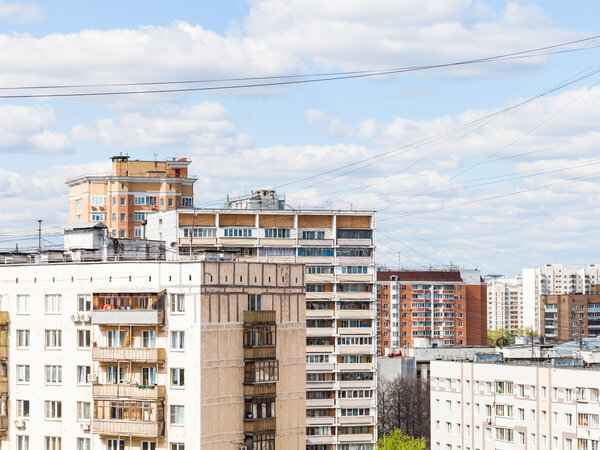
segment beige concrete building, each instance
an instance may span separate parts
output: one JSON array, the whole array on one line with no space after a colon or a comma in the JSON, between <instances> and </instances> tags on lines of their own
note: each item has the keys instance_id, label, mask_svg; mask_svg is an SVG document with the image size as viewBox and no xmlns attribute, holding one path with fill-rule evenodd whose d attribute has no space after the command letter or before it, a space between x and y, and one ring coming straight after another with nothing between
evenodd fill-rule
<instances>
[{"instance_id":1,"label":"beige concrete building","mask_svg":"<svg viewBox=\"0 0 600 450\"><path fill-rule=\"evenodd\" d=\"M497 330L503 328L515 332L523 325L523 287L522 276L510 277L494 275L484 277L487 284L487 326L489 330Z\"/></svg>"},{"instance_id":2,"label":"beige concrete building","mask_svg":"<svg viewBox=\"0 0 600 450\"><path fill-rule=\"evenodd\" d=\"M555 450L598 449L600 440L600 407L599 398L600 380L598 368L568 367L569 359L559 359L540 362L523 361L488 363L440 361L431 361L431 446L433 450L495 450L524 449Z\"/></svg>"},{"instance_id":3,"label":"beige concrete building","mask_svg":"<svg viewBox=\"0 0 600 450\"><path fill-rule=\"evenodd\" d=\"M188 208L193 206L193 184L197 179L188 175L188 167L191 161L185 158L166 161L144 161L132 160L127 156L112 156L111 174L86 175L69 179L66 183L69 187L69 219L71 223L102 222L111 230L113 237L128 238L141 238L144 233L144 223L147 212L169 210L177 208Z\"/></svg>"},{"instance_id":4,"label":"beige concrete building","mask_svg":"<svg viewBox=\"0 0 600 450\"><path fill-rule=\"evenodd\" d=\"M236 254L239 261L283 263L283 262L305 264L306 296L306 449L311 450L370 450L374 448L376 433L376 414L375 281L375 213L371 211L329 210L287 210L273 191L262 191L246 199L229 203L225 208L166 211L148 215L148 237L165 241L171 258L194 258L206 251L218 251L226 254Z\"/></svg>"},{"instance_id":5,"label":"beige concrete building","mask_svg":"<svg viewBox=\"0 0 600 450\"><path fill-rule=\"evenodd\" d=\"M19 264L7 259L0 266L0 447L21 450L156 450L225 449L282 450L302 448L306 441L305 276L303 265L282 263L206 261L175 261L67 262Z\"/></svg>"}]
</instances>

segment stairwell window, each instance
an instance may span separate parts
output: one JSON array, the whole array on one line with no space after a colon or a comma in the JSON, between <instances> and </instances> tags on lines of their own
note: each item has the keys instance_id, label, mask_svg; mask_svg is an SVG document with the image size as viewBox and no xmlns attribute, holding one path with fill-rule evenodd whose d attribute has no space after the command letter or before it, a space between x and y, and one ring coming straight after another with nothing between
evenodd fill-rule
<instances>
[{"instance_id":1,"label":"stairwell window","mask_svg":"<svg viewBox=\"0 0 600 450\"><path fill-rule=\"evenodd\" d=\"M183 294L172 294L170 295L171 301L171 312L174 313L184 313L185 311L185 295Z\"/></svg>"},{"instance_id":2,"label":"stairwell window","mask_svg":"<svg viewBox=\"0 0 600 450\"><path fill-rule=\"evenodd\" d=\"M262 310L262 298L260 294L249 294L248 297L248 310L251 311L258 311Z\"/></svg>"},{"instance_id":3,"label":"stairwell window","mask_svg":"<svg viewBox=\"0 0 600 450\"><path fill-rule=\"evenodd\" d=\"M184 347L185 341L185 332L183 331L172 331L171 334L171 348L174 350L182 350L186 347Z\"/></svg>"},{"instance_id":4,"label":"stairwell window","mask_svg":"<svg viewBox=\"0 0 600 450\"><path fill-rule=\"evenodd\" d=\"M30 310L30 296L28 295L17 295L17 314L29 314Z\"/></svg>"}]
</instances>

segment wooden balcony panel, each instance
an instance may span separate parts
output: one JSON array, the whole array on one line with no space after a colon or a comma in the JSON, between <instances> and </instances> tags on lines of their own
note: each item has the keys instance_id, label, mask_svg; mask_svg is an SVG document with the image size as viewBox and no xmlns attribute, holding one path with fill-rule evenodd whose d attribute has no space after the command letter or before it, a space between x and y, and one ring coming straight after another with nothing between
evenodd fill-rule
<instances>
[{"instance_id":1,"label":"wooden balcony panel","mask_svg":"<svg viewBox=\"0 0 600 450\"><path fill-rule=\"evenodd\" d=\"M164 422L119 421L103 420L94 419L92 423L92 431L97 434L109 436L126 436L141 437L156 438L164 435Z\"/></svg>"},{"instance_id":2,"label":"wooden balcony panel","mask_svg":"<svg viewBox=\"0 0 600 450\"><path fill-rule=\"evenodd\" d=\"M139 387L137 385L121 384L93 384L93 398L110 398L114 399L127 398L146 400L157 400L164 399L165 395L165 386Z\"/></svg>"},{"instance_id":3,"label":"wooden balcony panel","mask_svg":"<svg viewBox=\"0 0 600 450\"><path fill-rule=\"evenodd\" d=\"M6 346L0 346L0 360L6 360L8 357L8 347Z\"/></svg>"},{"instance_id":4,"label":"wooden balcony panel","mask_svg":"<svg viewBox=\"0 0 600 450\"><path fill-rule=\"evenodd\" d=\"M276 356L276 346L271 346L267 347L244 347L244 359L274 359Z\"/></svg>"},{"instance_id":5,"label":"wooden balcony panel","mask_svg":"<svg viewBox=\"0 0 600 450\"><path fill-rule=\"evenodd\" d=\"M244 396L248 397L261 396L265 395L270 396L276 394L276 383L261 383L259 384L244 384L243 387L244 392Z\"/></svg>"},{"instance_id":6,"label":"wooden balcony panel","mask_svg":"<svg viewBox=\"0 0 600 450\"><path fill-rule=\"evenodd\" d=\"M275 310L266 310L262 311L243 311L243 317L244 323L253 324L259 324L266 323L264 324L272 323L276 323L276 314Z\"/></svg>"},{"instance_id":7,"label":"wooden balcony panel","mask_svg":"<svg viewBox=\"0 0 600 450\"><path fill-rule=\"evenodd\" d=\"M6 311L0 311L0 326L5 326L9 324L9 313Z\"/></svg>"},{"instance_id":8,"label":"wooden balcony panel","mask_svg":"<svg viewBox=\"0 0 600 450\"><path fill-rule=\"evenodd\" d=\"M276 428L276 418L267 418L263 419L249 420L244 420L244 433L251 433L255 434L259 433L270 432L270 431L275 432Z\"/></svg>"},{"instance_id":9,"label":"wooden balcony panel","mask_svg":"<svg viewBox=\"0 0 600 450\"><path fill-rule=\"evenodd\" d=\"M165 348L149 348L127 347L92 347L92 360L103 362L122 361L126 361L143 363L158 362L163 363L165 359Z\"/></svg>"},{"instance_id":10,"label":"wooden balcony panel","mask_svg":"<svg viewBox=\"0 0 600 450\"><path fill-rule=\"evenodd\" d=\"M7 394L8 392L8 378L6 377L2 377L4 378L0 378L0 394Z\"/></svg>"}]
</instances>

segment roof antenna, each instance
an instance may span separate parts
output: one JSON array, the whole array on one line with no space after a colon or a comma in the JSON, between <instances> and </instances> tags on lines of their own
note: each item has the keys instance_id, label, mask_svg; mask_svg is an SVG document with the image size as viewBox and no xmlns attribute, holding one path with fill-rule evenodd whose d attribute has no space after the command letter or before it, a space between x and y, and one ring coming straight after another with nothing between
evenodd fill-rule
<instances>
[{"instance_id":1,"label":"roof antenna","mask_svg":"<svg viewBox=\"0 0 600 450\"><path fill-rule=\"evenodd\" d=\"M157 159L158 153L153 153L154 157L154 166L157 167Z\"/></svg>"}]
</instances>

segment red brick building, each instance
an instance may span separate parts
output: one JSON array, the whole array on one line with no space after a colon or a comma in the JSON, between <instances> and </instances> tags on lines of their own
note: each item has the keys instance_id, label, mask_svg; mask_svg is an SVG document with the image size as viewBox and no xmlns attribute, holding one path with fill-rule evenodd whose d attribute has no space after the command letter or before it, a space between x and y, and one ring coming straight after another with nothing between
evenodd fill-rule
<instances>
[{"instance_id":1,"label":"red brick building","mask_svg":"<svg viewBox=\"0 0 600 450\"><path fill-rule=\"evenodd\" d=\"M432 346L448 347L461 346L487 345L487 288L478 270L424 271L391 271L379 270L377 276L378 280L377 295L378 310L377 314L378 328L377 338L378 354L384 355L387 348L398 348Z\"/></svg>"}]
</instances>

